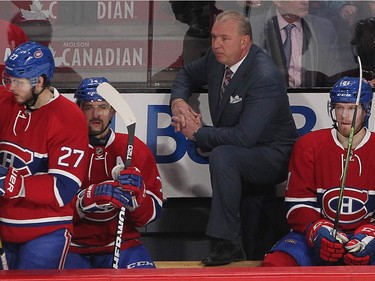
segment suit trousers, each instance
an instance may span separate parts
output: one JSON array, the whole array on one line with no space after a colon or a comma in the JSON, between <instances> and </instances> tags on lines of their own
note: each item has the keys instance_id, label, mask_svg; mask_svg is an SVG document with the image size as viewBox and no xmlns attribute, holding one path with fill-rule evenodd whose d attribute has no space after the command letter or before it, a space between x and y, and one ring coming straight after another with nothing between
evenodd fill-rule
<instances>
[{"instance_id":1,"label":"suit trousers","mask_svg":"<svg viewBox=\"0 0 375 281\"><path fill-rule=\"evenodd\" d=\"M261 146L249 148L231 145L221 145L212 150L209 157L209 165L212 189L212 197L210 213L206 233L210 237L235 241L240 239L241 231L241 222L240 213L241 197L244 191L248 194L259 195L263 195L274 191L274 185L285 180L287 176L289 158L283 154L281 158L281 152L270 147Z\"/></svg>"}]
</instances>

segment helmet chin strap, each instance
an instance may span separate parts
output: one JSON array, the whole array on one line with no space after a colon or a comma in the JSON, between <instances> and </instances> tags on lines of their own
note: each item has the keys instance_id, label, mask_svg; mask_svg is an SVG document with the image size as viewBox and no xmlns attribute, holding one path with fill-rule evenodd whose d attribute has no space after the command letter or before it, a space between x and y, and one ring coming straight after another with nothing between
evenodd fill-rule
<instances>
[{"instance_id":1,"label":"helmet chin strap","mask_svg":"<svg viewBox=\"0 0 375 281\"><path fill-rule=\"evenodd\" d=\"M340 131L338 126L337 125L337 121L333 119L334 122L333 127L342 135L346 137L350 137L348 136L346 136ZM361 129L365 127L365 122L363 122L361 127L360 127L354 132L353 136L355 136L359 131L360 133Z\"/></svg>"},{"instance_id":2,"label":"helmet chin strap","mask_svg":"<svg viewBox=\"0 0 375 281\"><path fill-rule=\"evenodd\" d=\"M33 86L32 89L32 97L27 101L25 103L26 108L30 110L34 110L36 109L32 107L36 104L36 103L40 94L48 87L46 86L45 85L39 93L36 93L35 90L35 86Z\"/></svg>"},{"instance_id":3,"label":"helmet chin strap","mask_svg":"<svg viewBox=\"0 0 375 281\"><path fill-rule=\"evenodd\" d=\"M336 119L333 116L333 108L330 112L330 115L333 122L333 128L335 128L341 135L345 136L340 130L337 124L338 123ZM358 132L360 132L363 127L365 127L366 121L367 123L367 119L366 117L362 123L362 126L357 129L354 133L355 136Z\"/></svg>"},{"instance_id":4,"label":"helmet chin strap","mask_svg":"<svg viewBox=\"0 0 375 281\"><path fill-rule=\"evenodd\" d=\"M111 134L111 133L110 129L107 134L103 137L101 138L97 138L96 136L102 133L108 128L109 124L108 124L104 130L100 133L96 134L89 134L89 143L94 146L102 146L106 145L107 142Z\"/></svg>"}]
</instances>

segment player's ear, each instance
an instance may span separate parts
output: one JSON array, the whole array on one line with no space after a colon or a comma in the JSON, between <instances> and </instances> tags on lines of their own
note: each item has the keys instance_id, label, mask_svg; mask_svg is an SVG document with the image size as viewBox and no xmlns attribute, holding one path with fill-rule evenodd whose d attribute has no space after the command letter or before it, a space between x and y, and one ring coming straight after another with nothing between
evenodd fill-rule
<instances>
[{"instance_id":1,"label":"player's ear","mask_svg":"<svg viewBox=\"0 0 375 281\"><path fill-rule=\"evenodd\" d=\"M110 115L112 119L113 117L114 116L116 112L114 108L111 106L110 109Z\"/></svg>"},{"instance_id":2,"label":"player's ear","mask_svg":"<svg viewBox=\"0 0 375 281\"><path fill-rule=\"evenodd\" d=\"M36 87L38 87L42 88L44 85L45 77L41 76L39 76L37 80Z\"/></svg>"}]
</instances>

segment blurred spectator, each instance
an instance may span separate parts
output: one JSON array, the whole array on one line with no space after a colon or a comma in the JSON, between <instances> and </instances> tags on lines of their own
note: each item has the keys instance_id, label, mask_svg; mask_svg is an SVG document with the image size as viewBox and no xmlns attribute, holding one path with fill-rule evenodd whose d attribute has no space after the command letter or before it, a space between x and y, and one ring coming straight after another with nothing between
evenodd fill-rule
<instances>
[{"instance_id":1,"label":"blurred spectator","mask_svg":"<svg viewBox=\"0 0 375 281\"><path fill-rule=\"evenodd\" d=\"M323 0L318 1L310 1L310 13L320 16L324 17L331 20L333 17L333 22L335 22L335 18L338 17L343 20L347 22L353 23L357 15L358 9L356 1L339 1Z\"/></svg>"},{"instance_id":2,"label":"blurred spectator","mask_svg":"<svg viewBox=\"0 0 375 281\"><path fill-rule=\"evenodd\" d=\"M273 59L283 73L288 86L293 88L302 87L321 87L333 85L337 78L337 73L341 71L338 63L337 40L335 30L331 22L327 19L309 14L309 1L273 1L273 6L265 15L250 17L254 36L254 43L260 45ZM286 27L292 24L290 39L291 51L289 63L284 50L284 45L287 41L287 37Z\"/></svg>"},{"instance_id":3,"label":"blurred spectator","mask_svg":"<svg viewBox=\"0 0 375 281\"><path fill-rule=\"evenodd\" d=\"M358 64L357 57L358 55L361 59L362 67L362 73L364 78L369 81L373 87L375 84L375 17L372 17L360 20L355 26L353 37L351 41L352 53L355 62ZM360 73L358 65L356 67L342 74L346 76L351 76L358 77Z\"/></svg>"},{"instance_id":4,"label":"blurred spectator","mask_svg":"<svg viewBox=\"0 0 375 281\"><path fill-rule=\"evenodd\" d=\"M358 11L358 7L352 2L354 1L325 1L326 5L336 9L341 18L349 22L352 22L354 18Z\"/></svg>"},{"instance_id":5,"label":"blurred spectator","mask_svg":"<svg viewBox=\"0 0 375 281\"><path fill-rule=\"evenodd\" d=\"M173 80L176 74L175 71L180 69L184 65L203 56L208 48L211 46L211 28L216 17L223 10L216 8L216 1L169 1L176 20L189 26L189 27L184 36L182 51L181 55L171 64L164 69L153 75L153 80L158 81L169 80Z\"/></svg>"},{"instance_id":6,"label":"blurred spectator","mask_svg":"<svg viewBox=\"0 0 375 281\"><path fill-rule=\"evenodd\" d=\"M355 4L358 6L358 19L370 17L375 17L375 2L374 0L372 1L359 1Z\"/></svg>"},{"instance_id":7,"label":"blurred spectator","mask_svg":"<svg viewBox=\"0 0 375 281\"><path fill-rule=\"evenodd\" d=\"M49 48L53 54L56 66L54 76L55 84L60 85L57 83L63 81L65 87L75 87L78 81L82 80L81 75L76 72L73 68L63 65L61 58L57 57L54 49L52 45L53 27L49 18L49 12L41 1L12 1L13 4L19 8L19 12L15 14L11 20L11 23L21 28L25 32L27 37L31 40L39 43Z\"/></svg>"},{"instance_id":8,"label":"blurred spectator","mask_svg":"<svg viewBox=\"0 0 375 281\"><path fill-rule=\"evenodd\" d=\"M29 40L27 36L23 30L17 26L4 20L0 19L0 51L2 55L3 58L6 58L15 48L16 47L22 43L23 43ZM4 69L4 59L0 60L0 73L2 73Z\"/></svg>"},{"instance_id":9,"label":"blurred spectator","mask_svg":"<svg viewBox=\"0 0 375 281\"><path fill-rule=\"evenodd\" d=\"M52 26L49 20L49 11L43 9L43 4L38 1L12 1L13 4L19 8L19 12L14 15L11 22L24 30L30 40L37 42L43 45L48 47L51 40L52 34Z\"/></svg>"},{"instance_id":10,"label":"blurred spectator","mask_svg":"<svg viewBox=\"0 0 375 281\"><path fill-rule=\"evenodd\" d=\"M238 1L236 2L243 3L244 7L244 15L249 17L262 14L266 12L270 7L272 4L272 2L270 1Z\"/></svg>"},{"instance_id":11,"label":"blurred spectator","mask_svg":"<svg viewBox=\"0 0 375 281\"><path fill-rule=\"evenodd\" d=\"M353 52L356 58L357 54L361 58L363 74L363 77L370 82L371 85L374 86L375 80L375 17L370 17L372 18L363 19L359 21L356 25L353 39L351 43L353 47Z\"/></svg>"},{"instance_id":12,"label":"blurred spectator","mask_svg":"<svg viewBox=\"0 0 375 281\"><path fill-rule=\"evenodd\" d=\"M172 9L176 19L181 22L188 24L189 28L186 34L192 37L205 38L209 37L210 33L210 12L209 14L210 5L216 1L170 1Z\"/></svg>"},{"instance_id":13,"label":"blurred spectator","mask_svg":"<svg viewBox=\"0 0 375 281\"><path fill-rule=\"evenodd\" d=\"M372 17L375 17L375 1L326 1L310 1L310 10L312 14L324 17L332 21L335 27L337 35L338 44L339 60L341 64L343 74L341 76L358 76L359 73L357 61L357 53L354 54L354 60L353 57L353 37L356 37L358 42L358 36L363 36L358 34L356 36L357 23L362 20ZM362 30L367 27L363 26L359 28ZM366 60L366 59L361 56L362 60ZM361 44L365 44L365 40Z\"/></svg>"},{"instance_id":14,"label":"blurred spectator","mask_svg":"<svg viewBox=\"0 0 375 281\"><path fill-rule=\"evenodd\" d=\"M216 1L170 1L171 6L176 19L182 23L188 24L189 28L185 35L183 44L182 61L183 65L204 55L205 51L210 47L210 35L215 16L223 11L214 6Z\"/></svg>"}]
</instances>

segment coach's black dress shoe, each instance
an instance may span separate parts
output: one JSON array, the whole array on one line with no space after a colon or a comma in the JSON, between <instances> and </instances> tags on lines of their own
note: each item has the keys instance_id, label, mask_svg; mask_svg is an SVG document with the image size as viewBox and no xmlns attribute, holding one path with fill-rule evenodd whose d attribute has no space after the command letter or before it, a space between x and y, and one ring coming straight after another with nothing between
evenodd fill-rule
<instances>
[{"instance_id":1,"label":"coach's black dress shoe","mask_svg":"<svg viewBox=\"0 0 375 281\"><path fill-rule=\"evenodd\" d=\"M209 256L210 257L205 258L201 261L204 265L209 266L225 265L236 261L240 261L245 260L245 256L241 247L242 246L236 245L231 242L226 240L222 240L215 245L214 249Z\"/></svg>"}]
</instances>

